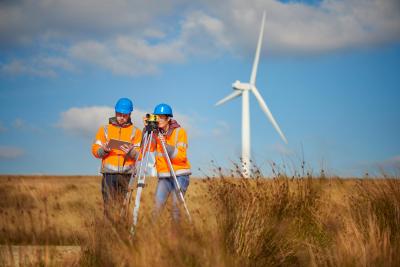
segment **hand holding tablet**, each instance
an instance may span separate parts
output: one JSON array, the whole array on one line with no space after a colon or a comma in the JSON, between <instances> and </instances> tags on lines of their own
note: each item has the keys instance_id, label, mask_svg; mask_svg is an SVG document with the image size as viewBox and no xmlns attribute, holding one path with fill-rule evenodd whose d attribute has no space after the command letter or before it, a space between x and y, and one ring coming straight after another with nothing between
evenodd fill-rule
<instances>
[{"instance_id":1,"label":"hand holding tablet","mask_svg":"<svg viewBox=\"0 0 400 267\"><path fill-rule=\"evenodd\" d=\"M126 142L124 141L114 139L110 139L108 143L108 147L111 149L114 149L123 151L125 150L121 149L121 146L128 147L129 147L132 145L130 142Z\"/></svg>"}]
</instances>

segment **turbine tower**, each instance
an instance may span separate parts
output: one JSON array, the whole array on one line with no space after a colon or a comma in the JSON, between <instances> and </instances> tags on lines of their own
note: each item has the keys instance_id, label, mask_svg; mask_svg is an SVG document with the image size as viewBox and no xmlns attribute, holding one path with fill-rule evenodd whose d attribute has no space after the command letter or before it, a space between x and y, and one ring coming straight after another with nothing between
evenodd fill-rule
<instances>
[{"instance_id":1,"label":"turbine tower","mask_svg":"<svg viewBox=\"0 0 400 267\"><path fill-rule=\"evenodd\" d=\"M248 177L251 175L250 164L250 120L249 99L249 95L251 91L256 98L261 108L269 120L284 142L287 144L287 140L274 118L268 107L265 102L255 85L259 59L263 36L265 20L265 10L263 13L262 22L257 45L256 51L249 83L243 83L237 80L232 84L233 92L229 95L217 102L216 106L220 105L239 96L242 96L242 170L244 177Z\"/></svg>"}]
</instances>

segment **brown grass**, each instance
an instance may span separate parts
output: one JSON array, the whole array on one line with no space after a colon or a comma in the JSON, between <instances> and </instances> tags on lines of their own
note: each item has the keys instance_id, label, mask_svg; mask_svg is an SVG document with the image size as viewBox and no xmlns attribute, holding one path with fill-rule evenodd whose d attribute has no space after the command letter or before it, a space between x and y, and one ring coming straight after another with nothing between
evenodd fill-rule
<instances>
[{"instance_id":1,"label":"brown grass","mask_svg":"<svg viewBox=\"0 0 400 267\"><path fill-rule=\"evenodd\" d=\"M184 219L179 226L171 221L168 205L157 223L151 219L156 179L150 178L143 191L139 222L134 239L129 234L130 216L124 221L113 223L104 218L100 189L100 177L44 177L0 176L0 265L14 265L16 260L15 245L20 250L28 245L38 248L34 257L25 260L25 265L57 266L61 265L88 266L304 266L400 266L400 185L400 181L394 177L382 179L351 179L299 177L289 178L281 174L271 179L258 178L254 179L228 178L220 171L215 179L192 179L186 197L193 219L192 225ZM58 250L63 246L72 246L80 249L67 257Z\"/></svg>"}]
</instances>

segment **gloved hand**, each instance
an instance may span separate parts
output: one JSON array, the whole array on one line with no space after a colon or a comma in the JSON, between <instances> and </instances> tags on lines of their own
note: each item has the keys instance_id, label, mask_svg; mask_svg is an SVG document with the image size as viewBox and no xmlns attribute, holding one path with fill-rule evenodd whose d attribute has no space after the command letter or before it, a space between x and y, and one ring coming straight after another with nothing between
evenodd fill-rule
<instances>
[{"instance_id":1,"label":"gloved hand","mask_svg":"<svg viewBox=\"0 0 400 267\"><path fill-rule=\"evenodd\" d=\"M109 148L108 141L106 142L105 143L101 145L97 152L98 156L102 158L106 157L109 154L111 150L111 148Z\"/></svg>"}]
</instances>

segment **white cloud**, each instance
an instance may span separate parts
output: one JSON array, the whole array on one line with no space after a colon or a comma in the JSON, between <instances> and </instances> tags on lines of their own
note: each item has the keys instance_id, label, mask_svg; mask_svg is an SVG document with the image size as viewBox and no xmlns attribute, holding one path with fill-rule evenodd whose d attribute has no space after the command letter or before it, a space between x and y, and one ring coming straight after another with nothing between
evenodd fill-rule
<instances>
[{"instance_id":1,"label":"white cloud","mask_svg":"<svg viewBox=\"0 0 400 267\"><path fill-rule=\"evenodd\" d=\"M132 37L128 35L120 35L106 42L99 42L94 40L77 43L70 48L70 55L74 58L109 70L116 74L125 75L134 75L153 74L159 72L159 65L169 63L179 63L184 62L189 55L214 55L223 48L228 48L228 42L224 37L223 32L224 28L222 23L217 19L208 16L201 12L195 12L187 15L181 24L180 35L172 41L162 41L152 44L141 38Z\"/></svg>"},{"instance_id":2,"label":"white cloud","mask_svg":"<svg viewBox=\"0 0 400 267\"><path fill-rule=\"evenodd\" d=\"M143 40L132 38L125 36L121 36L116 39L116 46L121 53L126 53L132 56L136 59L144 62L165 63L171 63L183 60L183 56L180 51L178 43L162 43L153 45L149 45L148 43Z\"/></svg>"},{"instance_id":3,"label":"white cloud","mask_svg":"<svg viewBox=\"0 0 400 267\"><path fill-rule=\"evenodd\" d=\"M61 113L59 121L56 123L56 127L60 128L68 132L85 137L89 137L93 138L99 128L100 127L108 123L108 119L115 114L114 108L107 106L93 106L89 107L73 107ZM191 137L196 135L198 131L195 119L189 116L175 112L174 113L174 117L182 127L186 129L190 133ZM134 125L140 129L143 129L143 118L148 111L143 111L145 110L135 108L131 116Z\"/></svg>"},{"instance_id":4,"label":"white cloud","mask_svg":"<svg viewBox=\"0 0 400 267\"><path fill-rule=\"evenodd\" d=\"M186 54L201 55L206 55L213 56L223 51L230 49L231 42L226 37L226 31L224 23L220 19L211 16L203 12L197 11L195 12L188 13L185 19L181 24L181 35L177 42L181 44L181 48Z\"/></svg>"},{"instance_id":5,"label":"white cloud","mask_svg":"<svg viewBox=\"0 0 400 267\"><path fill-rule=\"evenodd\" d=\"M113 108L105 106L94 106L92 107L85 107L79 108L75 107L71 108L66 111L61 113L60 119L56 126L65 130L72 133L79 135L93 137L95 134L97 129L108 122L108 118L113 116L114 112Z\"/></svg>"},{"instance_id":6,"label":"white cloud","mask_svg":"<svg viewBox=\"0 0 400 267\"><path fill-rule=\"evenodd\" d=\"M45 66L51 67L53 68L65 70L70 71L75 71L76 69L76 67L68 60L64 58L58 57L45 57L41 58L41 63Z\"/></svg>"},{"instance_id":7,"label":"white cloud","mask_svg":"<svg viewBox=\"0 0 400 267\"><path fill-rule=\"evenodd\" d=\"M6 64L1 64L0 67L1 72L6 74L15 75L28 75L44 77L55 77L56 75L55 71L54 71L50 69L41 69L35 68L32 64L25 62L21 60L12 60L12 61Z\"/></svg>"},{"instance_id":8,"label":"white cloud","mask_svg":"<svg viewBox=\"0 0 400 267\"><path fill-rule=\"evenodd\" d=\"M228 53L240 55L253 55L261 21L262 10L266 10L267 16L262 57L276 53L292 54L321 53L351 48L366 47L400 40L400 2L396 0L325 0L316 5L309 5L297 2L283 3L278 1L238 0L185 2L180 0L172 1L130 1L118 0L114 1L42 0L34 1L23 0L0 3L0 46L14 47L22 42L26 47L31 43L39 43L39 48L45 52L31 59L11 59L0 66L2 72L7 73L53 77L60 71L73 71L82 62L92 66L99 67L120 75L145 75L157 73L162 64L186 62L191 57L208 57ZM51 58L42 55L57 54Z\"/></svg>"},{"instance_id":9,"label":"white cloud","mask_svg":"<svg viewBox=\"0 0 400 267\"><path fill-rule=\"evenodd\" d=\"M20 157L24 155L24 150L23 150L20 148L8 146L0 146L0 159L6 160L19 158Z\"/></svg>"},{"instance_id":10,"label":"white cloud","mask_svg":"<svg viewBox=\"0 0 400 267\"><path fill-rule=\"evenodd\" d=\"M7 74L14 75L24 75L44 77L56 77L58 72L63 70L66 71L75 71L76 69L74 65L67 59L59 57L39 56L35 57L22 60L18 59L14 59L9 62L5 64L0 64L0 72Z\"/></svg>"},{"instance_id":11,"label":"white cloud","mask_svg":"<svg viewBox=\"0 0 400 267\"><path fill-rule=\"evenodd\" d=\"M295 2L287 4L276 1L240 1L232 0L227 3L221 1L215 9L215 16L221 19L229 28L228 36L239 50L247 47L247 51L254 51L261 20L262 9L266 11L266 27L264 35L265 43L264 49L270 54L274 52L283 53L310 53L332 51L332 50L362 46L368 46L400 39L400 3L396 0L366 0L362 1L356 0L324 0L317 7Z\"/></svg>"},{"instance_id":12,"label":"white cloud","mask_svg":"<svg viewBox=\"0 0 400 267\"><path fill-rule=\"evenodd\" d=\"M113 107L105 106L91 106L89 107L73 107L65 111L60 114L60 118L56 125L56 126L68 132L79 135L85 137L91 137L93 138L99 128L103 125L108 124L108 118L115 116L115 112ZM132 120L135 126L136 126L140 129L144 128L143 127L142 119L145 113L144 111L135 108L132 114Z\"/></svg>"},{"instance_id":13,"label":"white cloud","mask_svg":"<svg viewBox=\"0 0 400 267\"><path fill-rule=\"evenodd\" d=\"M83 1L77 0L38 0L36 1L24 0L18 1L2 1L0 4L0 41L1 45L20 43L24 44L34 42L37 37L60 37L65 40L75 40L87 36L98 37L102 39L111 37L116 33L127 32L141 34L152 22L160 17L171 15L179 5L179 0L166 1L150 0L146 1L136 0L129 1L123 0L106 1L90 0Z\"/></svg>"},{"instance_id":14,"label":"white cloud","mask_svg":"<svg viewBox=\"0 0 400 267\"><path fill-rule=\"evenodd\" d=\"M144 37L159 39L166 37L166 33L154 28L147 28L149 29L145 29L143 33L144 35Z\"/></svg>"},{"instance_id":15,"label":"white cloud","mask_svg":"<svg viewBox=\"0 0 400 267\"><path fill-rule=\"evenodd\" d=\"M180 33L177 38L171 41L161 41L151 44L144 39L134 37L127 35L120 35L112 39L105 42L92 41L85 41L74 44L69 50L72 58L83 61L87 63L107 69L116 74L125 75L134 75L153 74L159 72L159 65L184 62L186 58L192 55L200 56L205 54L208 55L215 55L223 48L228 48L228 43L223 34L224 26L219 20L211 17L201 12L194 12L187 15L181 24Z\"/></svg>"},{"instance_id":16,"label":"white cloud","mask_svg":"<svg viewBox=\"0 0 400 267\"><path fill-rule=\"evenodd\" d=\"M127 58L122 55L111 46L106 45L96 41L84 41L76 44L70 48L70 55L74 58L82 61L88 63L107 69L114 73L125 75L142 74L146 73L151 72L150 70L140 69L136 64L136 62L128 60Z\"/></svg>"},{"instance_id":17,"label":"white cloud","mask_svg":"<svg viewBox=\"0 0 400 267\"><path fill-rule=\"evenodd\" d=\"M143 40L131 38L126 36L119 36L118 38L106 43L102 43L95 41L87 41L76 44L70 48L70 55L75 59L83 61L92 65L98 66L111 71L116 74L125 75L139 75L156 73L158 70L158 65L164 63L172 63L182 61L184 57L179 51L179 47L175 44L168 44L150 45Z\"/></svg>"}]
</instances>

